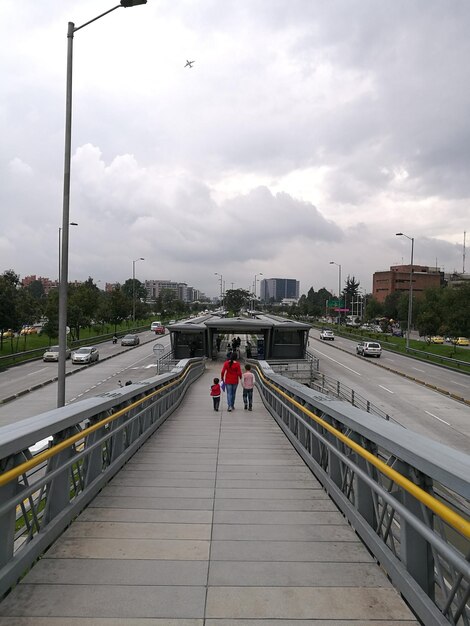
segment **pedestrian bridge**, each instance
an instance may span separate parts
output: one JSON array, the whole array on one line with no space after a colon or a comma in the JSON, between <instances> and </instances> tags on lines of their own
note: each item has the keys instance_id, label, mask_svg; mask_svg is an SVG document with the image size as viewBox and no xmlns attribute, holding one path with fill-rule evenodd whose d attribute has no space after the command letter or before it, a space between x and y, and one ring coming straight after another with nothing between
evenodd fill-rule
<instances>
[{"instance_id":1,"label":"pedestrian bridge","mask_svg":"<svg viewBox=\"0 0 470 626\"><path fill-rule=\"evenodd\" d=\"M470 530L468 515L470 464L469 457L365 412L274 373L266 362L252 362L257 381L253 413L245 412L239 395L233 413L213 411L208 389L221 364L200 358L182 360L173 371L0 429L0 594L6 594L0 605L0 625L47 625L237 626L340 625L469 624ZM49 448L32 454L32 445L52 435Z\"/></svg>"}]
</instances>

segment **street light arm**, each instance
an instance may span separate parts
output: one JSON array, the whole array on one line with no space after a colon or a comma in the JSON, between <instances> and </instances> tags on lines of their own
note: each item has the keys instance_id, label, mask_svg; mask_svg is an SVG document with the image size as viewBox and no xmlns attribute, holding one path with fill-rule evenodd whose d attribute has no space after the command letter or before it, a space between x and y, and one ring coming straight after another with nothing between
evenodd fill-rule
<instances>
[{"instance_id":1,"label":"street light arm","mask_svg":"<svg viewBox=\"0 0 470 626\"><path fill-rule=\"evenodd\" d=\"M73 24L72 29L71 36L73 36L73 33L96 21L101 18L117 9L122 7L127 8L139 5L147 4L147 0L121 0L120 4L119 4L103 13L81 25L76 28Z\"/></svg>"}]
</instances>

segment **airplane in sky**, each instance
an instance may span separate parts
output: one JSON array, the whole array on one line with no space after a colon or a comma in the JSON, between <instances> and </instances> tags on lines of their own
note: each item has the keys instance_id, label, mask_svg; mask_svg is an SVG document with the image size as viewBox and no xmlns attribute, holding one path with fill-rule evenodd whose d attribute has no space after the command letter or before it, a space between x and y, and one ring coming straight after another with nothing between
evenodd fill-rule
<instances>
[{"instance_id":1,"label":"airplane in sky","mask_svg":"<svg viewBox=\"0 0 470 626\"><path fill-rule=\"evenodd\" d=\"M193 61L186 60L186 63L184 67L188 67L192 68L194 63L195 63L194 59Z\"/></svg>"}]
</instances>

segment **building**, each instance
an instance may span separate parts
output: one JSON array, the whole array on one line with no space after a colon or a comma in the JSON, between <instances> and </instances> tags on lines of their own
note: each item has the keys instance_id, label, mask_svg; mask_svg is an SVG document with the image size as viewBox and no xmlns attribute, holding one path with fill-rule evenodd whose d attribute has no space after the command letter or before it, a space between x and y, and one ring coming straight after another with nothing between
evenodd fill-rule
<instances>
[{"instance_id":1,"label":"building","mask_svg":"<svg viewBox=\"0 0 470 626\"><path fill-rule=\"evenodd\" d=\"M388 271L375 272L373 275L373 297L379 302L383 303L388 295L397 292L409 293L411 265L399 265L397 266L391 266ZM413 295L419 298L424 290L435 287L440 287L444 285L444 273L439 268L416 265L414 264L412 277Z\"/></svg>"},{"instance_id":2,"label":"building","mask_svg":"<svg viewBox=\"0 0 470 626\"><path fill-rule=\"evenodd\" d=\"M194 302L204 295L198 290L193 287L189 286L185 283L180 283L167 280L147 280L143 283L146 288L149 300L155 300L160 297L162 291L167 290L172 292L175 294L176 298L184 302Z\"/></svg>"},{"instance_id":3,"label":"building","mask_svg":"<svg viewBox=\"0 0 470 626\"><path fill-rule=\"evenodd\" d=\"M49 278L33 275L24 277L22 281L23 287L27 287L36 281L41 283L43 287L45 295L48 295L51 289L58 288L58 281L49 279Z\"/></svg>"},{"instance_id":4,"label":"building","mask_svg":"<svg viewBox=\"0 0 470 626\"><path fill-rule=\"evenodd\" d=\"M279 278L270 278L261 280L260 285L260 300L264 302L275 302L279 303L286 299L298 301L299 297L300 285L299 281L295 279Z\"/></svg>"}]
</instances>

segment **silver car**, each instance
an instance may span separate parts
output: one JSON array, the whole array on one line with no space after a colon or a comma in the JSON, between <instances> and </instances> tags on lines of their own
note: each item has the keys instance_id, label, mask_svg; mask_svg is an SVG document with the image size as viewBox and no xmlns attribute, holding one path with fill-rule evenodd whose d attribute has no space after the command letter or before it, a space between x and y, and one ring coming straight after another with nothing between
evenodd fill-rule
<instances>
[{"instance_id":1,"label":"silver car","mask_svg":"<svg viewBox=\"0 0 470 626\"><path fill-rule=\"evenodd\" d=\"M43 356L43 360L44 362L57 361L59 360L59 346L55 345L57 346L51 346L44 352ZM68 348L66 348L66 359L70 358L71 354L71 350Z\"/></svg>"},{"instance_id":2,"label":"silver car","mask_svg":"<svg viewBox=\"0 0 470 626\"><path fill-rule=\"evenodd\" d=\"M99 361L99 350L95 347L81 347L72 353L72 363L77 364L90 363Z\"/></svg>"},{"instance_id":3,"label":"silver car","mask_svg":"<svg viewBox=\"0 0 470 626\"><path fill-rule=\"evenodd\" d=\"M121 340L121 346L128 346L139 345L140 341L139 336L136 334L126 334Z\"/></svg>"}]
</instances>

